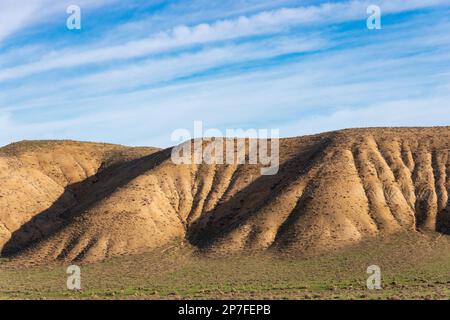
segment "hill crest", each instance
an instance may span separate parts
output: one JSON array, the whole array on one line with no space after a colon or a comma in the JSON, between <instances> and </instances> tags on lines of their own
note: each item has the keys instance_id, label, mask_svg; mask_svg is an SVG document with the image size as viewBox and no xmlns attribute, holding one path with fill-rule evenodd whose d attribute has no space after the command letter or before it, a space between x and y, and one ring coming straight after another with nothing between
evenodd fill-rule
<instances>
[{"instance_id":1,"label":"hill crest","mask_svg":"<svg viewBox=\"0 0 450 320\"><path fill-rule=\"evenodd\" d=\"M287 251L297 254L322 252L338 249L370 237L385 236L401 231L425 230L450 233L449 191L450 183L450 127L430 128L382 128L350 129L303 137L280 139L280 170L275 176L261 176L258 165L174 165L169 157L171 149L135 148L114 145L65 141L24 142L0 148L0 246L3 256L25 259L35 262L62 260L93 262L117 255L145 252L175 242L187 241L201 251L227 253L264 250Z\"/></svg>"}]
</instances>

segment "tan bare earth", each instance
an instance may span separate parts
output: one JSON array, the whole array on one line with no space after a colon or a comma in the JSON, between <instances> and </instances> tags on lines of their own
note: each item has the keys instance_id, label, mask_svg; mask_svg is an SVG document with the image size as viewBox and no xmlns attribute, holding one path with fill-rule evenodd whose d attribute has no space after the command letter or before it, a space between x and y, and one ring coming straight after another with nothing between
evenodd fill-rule
<instances>
[{"instance_id":1,"label":"tan bare earth","mask_svg":"<svg viewBox=\"0 0 450 320\"><path fill-rule=\"evenodd\" d=\"M449 191L450 187L450 127L430 128L400 128L354 129L280 140L280 168L277 175L262 177L259 165L210 165L206 164L176 165L171 160L171 149L135 148L104 144L61 141L19 142L0 149L0 248L2 257L37 263L51 262L56 260L94 262L115 256L142 253L173 244L187 243L204 253L227 254L254 251L288 252L294 254L314 254L333 251L372 237L387 236L400 232L426 232L450 233Z\"/></svg>"}]
</instances>

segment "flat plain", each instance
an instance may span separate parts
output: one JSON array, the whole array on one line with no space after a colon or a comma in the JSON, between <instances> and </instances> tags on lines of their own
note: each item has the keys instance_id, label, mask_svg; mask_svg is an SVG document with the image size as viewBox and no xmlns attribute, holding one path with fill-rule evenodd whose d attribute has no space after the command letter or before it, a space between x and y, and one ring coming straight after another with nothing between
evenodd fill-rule
<instances>
[{"instance_id":1,"label":"flat plain","mask_svg":"<svg viewBox=\"0 0 450 320\"><path fill-rule=\"evenodd\" d=\"M103 262L81 265L82 290L76 292L68 290L66 286L68 264L23 267L13 262L3 259L0 265L0 299L210 299L294 299L309 300L334 299L450 299L450 237L430 234L399 234L388 239L380 239L359 244L337 253L311 257L296 257L288 254L284 255L266 253L231 256L205 256L194 251L188 246L170 246L163 250L143 254L113 258ZM366 271L370 265L377 265L381 268L382 290L367 290L366 281L369 276Z\"/></svg>"}]
</instances>

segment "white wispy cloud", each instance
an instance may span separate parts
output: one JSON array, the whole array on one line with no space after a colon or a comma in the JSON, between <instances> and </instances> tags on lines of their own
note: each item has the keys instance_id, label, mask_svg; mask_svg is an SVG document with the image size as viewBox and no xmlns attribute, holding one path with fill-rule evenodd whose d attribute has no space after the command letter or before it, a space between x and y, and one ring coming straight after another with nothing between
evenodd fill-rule
<instances>
[{"instance_id":1,"label":"white wispy cloud","mask_svg":"<svg viewBox=\"0 0 450 320\"><path fill-rule=\"evenodd\" d=\"M428 126L445 126L449 125L450 115L450 107L449 100L450 96L443 97L422 99L413 99L397 100L366 106L363 108L346 108L317 115L305 117L303 119L286 124L280 128L283 136L294 136L312 134L347 128L370 127L399 127L403 126L408 127L415 126L419 127Z\"/></svg>"},{"instance_id":2,"label":"white wispy cloud","mask_svg":"<svg viewBox=\"0 0 450 320\"><path fill-rule=\"evenodd\" d=\"M281 28L294 25L323 23L327 24L362 18L366 17L366 9L373 1L355 1L339 3L327 3L315 6L292 8L285 8L263 12L250 16L242 16L236 19L219 20L213 23L204 23L193 26L178 26L167 32L162 32L144 39L137 40L118 45L89 49L73 49L53 52L35 62L8 68L2 69L0 75L0 81L23 77L36 73L61 68L66 68L95 63L105 63L109 61L129 59L149 55L187 46L227 40L276 32ZM398 0L386 0L378 2L384 13L392 13L446 4L447 0L412 0L408 1Z\"/></svg>"},{"instance_id":3,"label":"white wispy cloud","mask_svg":"<svg viewBox=\"0 0 450 320\"><path fill-rule=\"evenodd\" d=\"M0 3L0 42L6 38L11 36L15 33L24 29L24 28L31 27L35 24L43 24L48 18L56 15L60 15L64 16L66 13L66 8L73 3L69 0L60 0L56 1L52 0L23 0L19 3L15 0L2 0ZM77 0L76 4L84 8L89 9L118 1L116 0Z\"/></svg>"},{"instance_id":4,"label":"white wispy cloud","mask_svg":"<svg viewBox=\"0 0 450 320\"><path fill-rule=\"evenodd\" d=\"M182 53L173 56L161 58L152 58L105 71L95 72L72 79L60 81L49 87L45 84L34 84L9 90L8 95L25 95L32 100L37 96L57 94L61 92L75 92L78 98L92 94L87 88L95 89L95 95L103 94L119 90L128 90L144 85L150 86L165 81L172 81L180 77L186 77L207 70L233 64L272 58L282 55L297 53L305 53L326 48L329 44L326 39L321 38L319 34L308 37L284 37L266 40L253 41L249 43L233 44L217 47L205 48L193 53Z\"/></svg>"},{"instance_id":5,"label":"white wispy cloud","mask_svg":"<svg viewBox=\"0 0 450 320\"><path fill-rule=\"evenodd\" d=\"M44 39L2 52L0 47L0 91L0 145L16 140L65 138L102 141L128 144L171 145L170 132L179 127L190 128L194 120L204 120L207 127L252 127L281 128L283 136L312 133L347 127L398 125L432 125L450 123L448 91L450 80L450 37L447 31L450 24L442 14L422 11L398 22L383 24L384 30L371 32L365 29L366 7L370 1L350 1L298 6L298 1L280 1L271 9L266 0L263 12L244 11L246 16L221 18L218 10L203 19L207 22L181 26L176 19L171 28L136 40L135 35L122 33L119 39L112 39L122 23L96 39L64 46L63 42L54 46ZM449 4L447 0L412 1L372 1L380 5L384 14L395 13ZM361 19L361 29L348 30L339 25L331 28L327 25ZM196 22L204 13L198 10L206 0L196 0L192 12ZM17 29L35 22L28 16ZM169 7L161 18L178 14ZM244 0L253 8L258 8L256 0ZM221 2L221 9L226 9L227 1Z\"/></svg>"},{"instance_id":6,"label":"white wispy cloud","mask_svg":"<svg viewBox=\"0 0 450 320\"><path fill-rule=\"evenodd\" d=\"M49 86L47 81L39 81L14 87L0 93L0 102L9 109L42 108L53 106L61 107L69 102L73 105L78 101L80 107L87 104L86 98L100 96L104 101L113 94L112 101L121 101L116 90L140 89L143 85L150 86L163 82L169 82L179 77L189 76L195 73L222 66L273 57L282 54L312 51L342 45L322 38L321 34L315 34L309 37L292 36L247 42L240 44L206 48L194 53L182 53L168 57L151 59L113 68L106 71L92 72L75 78L69 77L60 79ZM286 91L292 83L301 85L305 82L310 86L303 91L308 91L314 97L332 82L336 88L341 83L353 82L367 88L374 87L377 79L386 83L395 82L394 86L412 86L412 82L419 86L423 86L425 81L429 81L430 72L438 72L432 69L434 64L449 61L449 51L442 50L437 52L429 53L434 47L450 47L450 37L446 32L447 23L436 26L425 26L415 30L415 37L408 37L412 26L417 25L417 20L403 26L388 38L372 37L373 41L359 47L301 57L300 62L278 69L282 77L287 78L294 76L284 89L278 89ZM269 67L253 81L261 82L268 78L273 69ZM89 104L102 106L111 104L99 101ZM349 91L345 96L356 101L353 94ZM326 95L339 95L339 89ZM443 82L449 77L445 73L441 75ZM306 80L296 75L308 76ZM274 94L268 90L267 95ZM302 100L305 105L309 102ZM20 101L18 105L13 104Z\"/></svg>"},{"instance_id":7,"label":"white wispy cloud","mask_svg":"<svg viewBox=\"0 0 450 320\"><path fill-rule=\"evenodd\" d=\"M37 17L33 17L38 14L39 10L45 4L46 0L38 0L24 1L24 3L19 6L16 1L12 0L2 0L0 3L0 41L29 23Z\"/></svg>"}]
</instances>

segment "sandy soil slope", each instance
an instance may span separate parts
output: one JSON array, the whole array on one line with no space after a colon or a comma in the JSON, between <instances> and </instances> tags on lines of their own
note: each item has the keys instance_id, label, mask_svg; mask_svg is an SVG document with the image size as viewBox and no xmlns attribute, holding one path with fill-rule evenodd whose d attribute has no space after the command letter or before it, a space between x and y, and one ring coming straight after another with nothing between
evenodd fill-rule
<instances>
[{"instance_id":1,"label":"sandy soil slope","mask_svg":"<svg viewBox=\"0 0 450 320\"><path fill-rule=\"evenodd\" d=\"M177 165L171 161L171 149L131 148L113 145L64 141L20 142L0 149L0 247L2 256L41 262L60 260L92 262L119 255L141 253L176 242L188 241L199 250L226 254L247 251L288 251L294 253L314 253L335 250L371 237L406 231L415 232L422 230L450 233L449 189L450 185L450 127L431 128L402 128L354 129L280 140L280 171L274 176L261 176L260 165L209 165L205 164Z\"/></svg>"}]
</instances>

